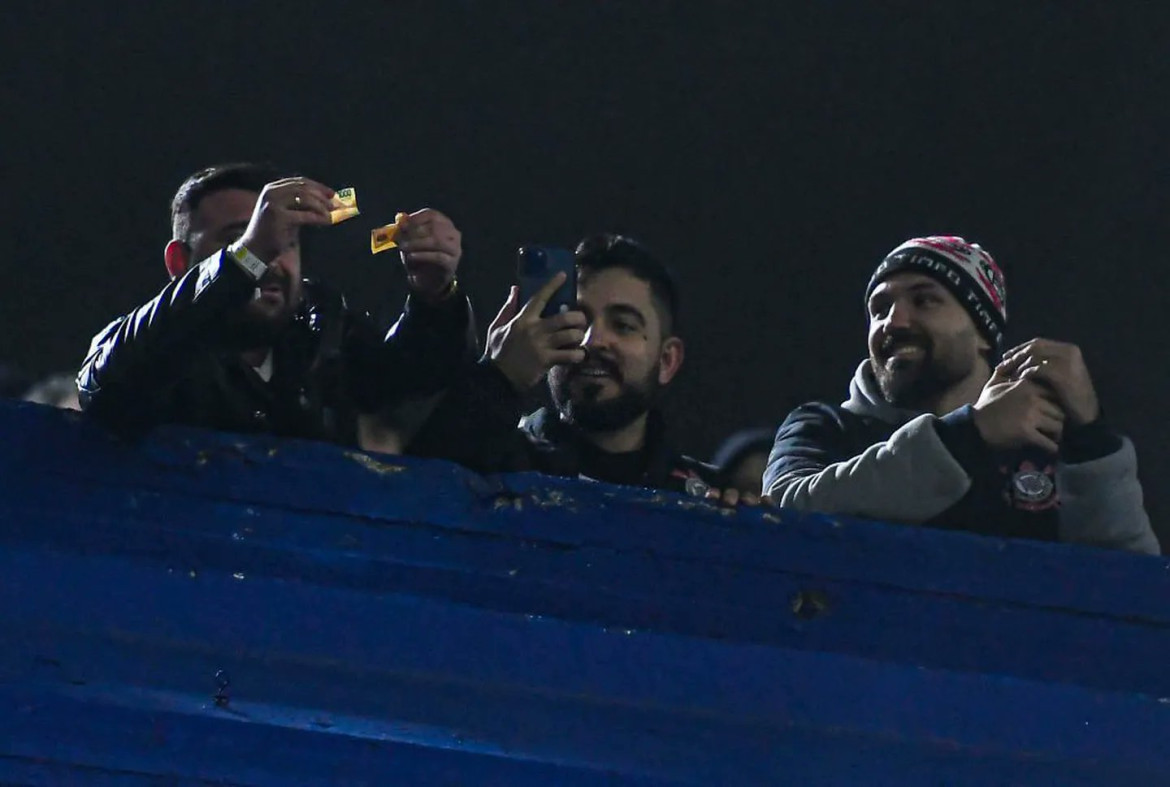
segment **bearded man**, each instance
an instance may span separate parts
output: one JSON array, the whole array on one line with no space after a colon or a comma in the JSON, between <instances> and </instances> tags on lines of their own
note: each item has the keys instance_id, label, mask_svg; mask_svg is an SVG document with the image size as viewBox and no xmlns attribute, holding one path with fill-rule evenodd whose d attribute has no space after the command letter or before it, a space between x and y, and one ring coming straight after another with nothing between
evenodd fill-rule
<instances>
[{"instance_id":1,"label":"bearded man","mask_svg":"<svg viewBox=\"0 0 1170 787\"><path fill-rule=\"evenodd\" d=\"M515 286L489 331L487 355L461 382L448 391L431 418L407 449L409 453L455 460L481 472L535 470L546 474L675 491L715 499L729 505L759 503L759 497L728 488L718 470L676 450L659 407L662 396L684 363L684 342L678 335L678 294L669 270L637 241L622 235L606 234L584 239L576 249L577 295L576 308L547 317L540 314L566 278L558 273L525 304L520 304ZM524 396L546 378L552 405L522 416Z\"/></svg>"},{"instance_id":2,"label":"bearded man","mask_svg":"<svg viewBox=\"0 0 1170 787\"><path fill-rule=\"evenodd\" d=\"M307 228L329 226L333 189L303 176L289 176L263 164L239 163L208 167L186 178L172 200L172 239L163 250L170 280L155 297L112 322L94 337L78 376L79 403L87 414L120 431L139 434L162 424L183 424L230 432L259 433L356 445L359 415L443 389L472 356L476 346L469 301L457 288L455 276L461 255L461 236L448 217L427 208L405 218L400 248L410 293L398 322L387 332L347 306L340 293L319 282L302 278L302 234Z\"/></svg>"},{"instance_id":3,"label":"bearded man","mask_svg":"<svg viewBox=\"0 0 1170 787\"><path fill-rule=\"evenodd\" d=\"M1159 546L1142 503L1134 446L1107 425L1081 350L1070 344L1036 338L1001 354L1007 316L1004 277L991 256L978 246L953 235L911 239L894 249L877 268L866 290L869 356L855 371L848 400L839 406L818 402L798 406L780 426L763 480L763 490L782 506L1005 536L1078 543L1157 554Z\"/></svg>"}]
</instances>

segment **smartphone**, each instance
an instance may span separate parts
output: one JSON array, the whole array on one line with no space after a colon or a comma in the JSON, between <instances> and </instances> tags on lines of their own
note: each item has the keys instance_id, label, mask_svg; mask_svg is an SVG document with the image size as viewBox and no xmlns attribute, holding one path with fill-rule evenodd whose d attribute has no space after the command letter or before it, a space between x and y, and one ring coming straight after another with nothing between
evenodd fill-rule
<instances>
[{"instance_id":1,"label":"smartphone","mask_svg":"<svg viewBox=\"0 0 1170 787\"><path fill-rule=\"evenodd\" d=\"M574 253L570 250L558 247L539 245L529 245L519 248L517 255L517 276L519 289L520 305L524 304L556 274L562 272L566 273L566 280L557 290L540 315L546 317L574 309L576 302L576 267Z\"/></svg>"}]
</instances>

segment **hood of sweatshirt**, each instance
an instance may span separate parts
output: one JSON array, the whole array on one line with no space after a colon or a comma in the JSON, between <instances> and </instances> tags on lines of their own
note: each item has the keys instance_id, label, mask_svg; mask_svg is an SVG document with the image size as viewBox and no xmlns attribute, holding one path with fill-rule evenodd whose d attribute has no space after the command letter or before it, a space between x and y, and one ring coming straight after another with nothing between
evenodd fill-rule
<instances>
[{"instance_id":1,"label":"hood of sweatshirt","mask_svg":"<svg viewBox=\"0 0 1170 787\"><path fill-rule=\"evenodd\" d=\"M898 408L887 402L882 395L868 358L860 363L850 383L849 390L850 396L842 405L843 409L860 416L874 418L890 424L899 426L922 414L920 411Z\"/></svg>"}]
</instances>

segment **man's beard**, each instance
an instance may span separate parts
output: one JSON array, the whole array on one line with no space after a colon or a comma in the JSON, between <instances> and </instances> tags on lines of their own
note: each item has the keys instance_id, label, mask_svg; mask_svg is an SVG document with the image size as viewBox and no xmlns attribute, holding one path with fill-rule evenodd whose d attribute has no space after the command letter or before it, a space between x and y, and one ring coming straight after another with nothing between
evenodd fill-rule
<instances>
[{"instance_id":1,"label":"man's beard","mask_svg":"<svg viewBox=\"0 0 1170 787\"><path fill-rule=\"evenodd\" d=\"M649 411L657 402L660 397L661 386L657 378L657 370L653 369L644 380L634 383L625 382L615 364L602 358L589 358L586 365L603 368L619 386L619 393L614 397L602 400L598 398L604 386L585 377L580 373L584 365L554 367L549 374L550 392L555 406L562 420L588 433L600 433L616 431L629 425ZM578 385L579 393L574 400L571 388Z\"/></svg>"},{"instance_id":2,"label":"man's beard","mask_svg":"<svg viewBox=\"0 0 1170 787\"><path fill-rule=\"evenodd\" d=\"M293 301L295 297L288 278L278 274L266 273L257 284L257 288L275 285L281 288L282 303L276 311L266 304L263 306L256 300L251 301L238 312L223 323L226 344L235 349L246 350L271 346L277 341L294 317L297 306Z\"/></svg>"},{"instance_id":3,"label":"man's beard","mask_svg":"<svg viewBox=\"0 0 1170 787\"><path fill-rule=\"evenodd\" d=\"M871 357L871 363L877 383L884 399L892 405L901 409L926 410L971 373L971 364L961 364L958 358L939 356L935 342L927 335L911 331L900 331L892 334L883 344L883 349L877 358ZM922 348L922 354L919 358L903 361L895 359L891 362L890 357L895 346L908 343Z\"/></svg>"},{"instance_id":4,"label":"man's beard","mask_svg":"<svg viewBox=\"0 0 1170 787\"><path fill-rule=\"evenodd\" d=\"M247 311L242 312L231 326L231 344L242 350L271 346L276 343L291 321L292 313L287 309L276 315L262 315Z\"/></svg>"}]
</instances>

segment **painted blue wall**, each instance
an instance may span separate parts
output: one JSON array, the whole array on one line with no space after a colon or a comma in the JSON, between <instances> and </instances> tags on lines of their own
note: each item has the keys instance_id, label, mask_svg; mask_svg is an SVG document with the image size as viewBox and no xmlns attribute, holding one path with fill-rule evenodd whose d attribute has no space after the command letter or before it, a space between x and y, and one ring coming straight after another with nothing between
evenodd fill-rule
<instances>
[{"instance_id":1,"label":"painted blue wall","mask_svg":"<svg viewBox=\"0 0 1170 787\"><path fill-rule=\"evenodd\" d=\"M69 413L7 402L0 406L0 620L0 781L17 783L484 784L1170 785L1170 604L1170 561L1158 558L986 538L788 512L728 511L678 496L524 475L484 478L445 463L365 455L322 445L166 428L140 444L123 444Z\"/></svg>"}]
</instances>

